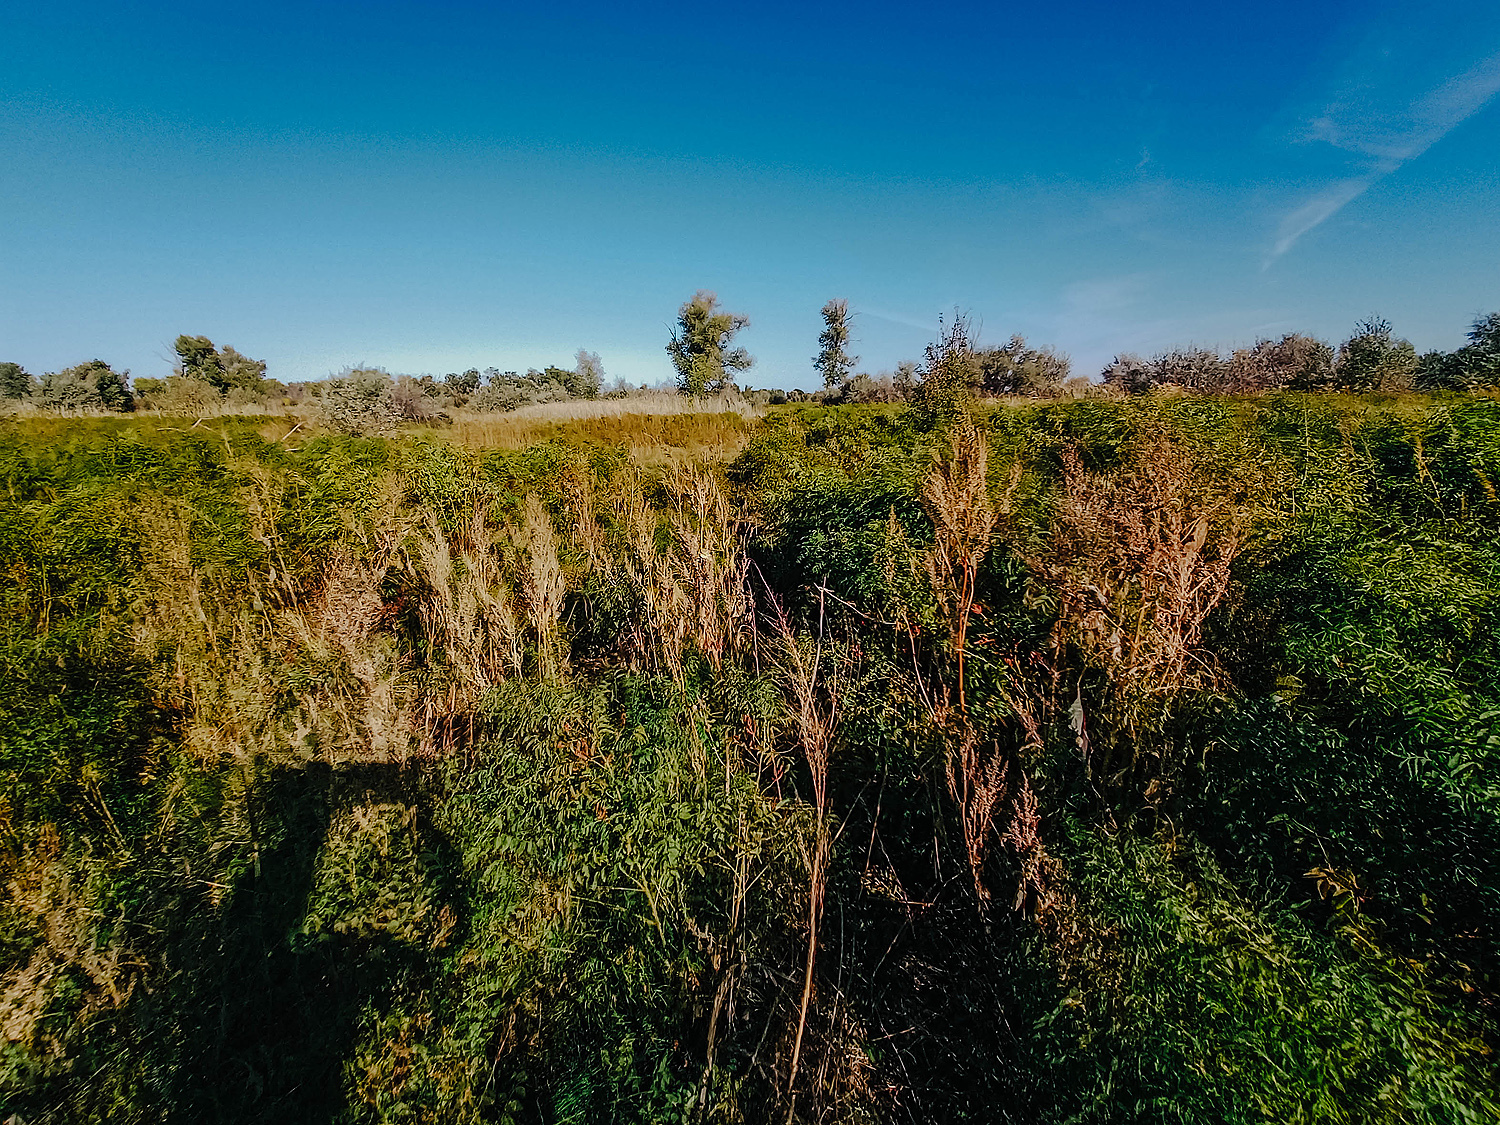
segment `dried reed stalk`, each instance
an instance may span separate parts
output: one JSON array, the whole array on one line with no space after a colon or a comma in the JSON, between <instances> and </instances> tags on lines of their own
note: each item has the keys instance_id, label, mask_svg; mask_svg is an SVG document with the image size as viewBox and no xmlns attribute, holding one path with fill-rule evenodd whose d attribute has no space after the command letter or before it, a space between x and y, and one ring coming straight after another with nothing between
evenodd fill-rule
<instances>
[{"instance_id":1,"label":"dried reed stalk","mask_svg":"<svg viewBox=\"0 0 1500 1125\"><path fill-rule=\"evenodd\" d=\"M606 576L625 585L629 598L643 610L631 623L631 644L635 652L649 655L678 683L683 679L683 657L692 623L684 591L675 580L669 555L659 548L657 540L657 513L646 501L640 477L627 472L616 495L614 507L621 540L619 553L604 556Z\"/></svg>"},{"instance_id":2,"label":"dried reed stalk","mask_svg":"<svg viewBox=\"0 0 1500 1125\"><path fill-rule=\"evenodd\" d=\"M989 498L987 476L988 450L985 438L966 415L953 429L947 457L936 457L922 488L922 503L934 525L934 546L926 561L929 579L949 628L949 643L957 668L957 699L960 712L967 712L965 689L965 655L968 625L974 604L978 567L987 553L997 517Z\"/></svg>"},{"instance_id":3,"label":"dried reed stalk","mask_svg":"<svg viewBox=\"0 0 1500 1125\"><path fill-rule=\"evenodd\" d=\"M630 623L625 645L632 651L650 658L676 681L681 683L688 646L699 652L717 673L726 657L742 645L750 625L751 603L747 584L748 562L743 548L744 526L714 474L703 467L669 470L662 484L669 503L663 530L661 517L646 500L643 482L636 473L624 473L613 491L612 510L616 531L612 550L598 535L592 494L578 488L570 499L575 518L575 537L604 578L623 587L627 601L641 608Z\"/></svg>"},{"instance_id":4,"label":"dried reed stalk","mask_svg":"<svg viewBox=\"0 0 1500 1125\"><path fill-rule=\"evenodd\" d=\"M513 597L482 506L476 505L450 536L443 531L434 513L428 512L426 526L415 542L417 557L426 589L418 610L429 644L445 652L467 691L476 696L507 677L520 674L524 661L521 629L513 608Z\"/></svg>"},{"instance_id":5,"label":"dried reed stalk","mask_svg":"<svg viewBox=\"0 0 1500 1125\"><path fill-rule=\"evenodd\" d=\"M955 669L953 696L945 684L938 689L934 717L940 729L948 729L945 770L950 794L957 806L971 876L980 908L991 897L981 878L996 813L1006 789L1010 768L997 740L982 740L969 717L966 684L966 658L969 621L974 611L978 570L989 549L992 535L1019 482L1019 461L1014 467L998 513L988 491L988 448L984 436L966 415L953 429L946 455L935 458L922 489L922 502L934 526L934 545L926 560L927 577L948 627L948 650Z\"/></svg>"},{"instance_id":6,"label":"dried reed stalk","mask_svg":"<svg viewBox=\"0 0 1500 1125\"><path fill-rule=\"evenodd\" d=\"M950 746L945 757L945 769L950 794L958 806L967 859L977 898L982 903L989 901L990 894L983 882L982 874L996 807L1006 788L1009 766L997 744L993 743L981 751L979 735L965 716L959 716L957 738L950 738ZM956 752L951 745L952 741L958 742Z\"/></svg>"},{"instance_id":7,"label":"dried reed stalk","mask_svg":"<svg viewBox=\"0 0 1500 1125\"><path fill-rule=\"evenodd\" d=\"M370 523L352 523L349 529L363 551L350 546L335 552L326 565L322 591L311 601L312 621L308 620L301 606L291 606L281 619L302 632L304 643L314 652L333 646L362 690L363 695L341 692L331 685L324 696L351 732L362 732L365 750L379 759L404 759L410 746L411 716L397 688L404 661L390 646L375 639L393 610L382 598L381 587L386 571L397 556L408 519L400 512L401 494L395 479L383 480Z\"/></svg>"},{"instance_id":8,"label":"dried reed stalk","mask_svg":"<svg viewBox=\"0 0 1500 1125\"><path fill-rule=\"evenodd\" d=\"M532 492L525 498L522 524L516 537L516 544L519 550L519 591L536 646L538 670L547 680L555 677L562 662L562 651L559 622L563 599L566 589L557 552L557 538L551 518L538 496Z\"/></svg>"},{"instance_id":9,"label":"dried reed stalk","mask_svg":"<svg viewBox=\"0 0 1500 1125\"><path fill-rule=\"evenodd\" d=\"M832 836L828 806L829 755L840 714L840 691L827 683L823 667L823 605L820 593L818 638L812 644L796 638L782 606L773 595L768 595L774 613L773 622L778 639L779 671L791 697L794 728L809 771L813 791L815 820L812 848L805 856L809 870L808 919L809 932L802 993L787 1086L789 1101L788 1124L795 1118L796 1081L812 995L820 925L825 896L827 869L832 847Z\"/></svg>"},{"instance_id":10,"label":"dried reed stalk","mask_svg":"<svg viewBox=\"0 0 1500 1125\"><path fill-rule=\"evenodd\" d=\"M456 520L452 532L444 530L435 513L426 511L424 525L410 540L407 549L408 567L421 583L416 608L428 649L445 655L453 676L444 692L434 687L423 693L425 744L430 750L445 739L455 720L470 710L485 691L503 681L521 675L525 665L525 631L517 612L517 600L503 541L498 541L499 531L490 524L486 504L478 499L465 515Z\"/></svg>"},{"instance_id":11,"label":"dried reed stalk","mask_svg":"<svg viewBox=\"0 0 1500 1125\"><path fill-rule=\"evenodd\" d=\"M741 643L749 621L748 562L743 550L743 525L715 476L705 469L675 469L669 472L665 486L673 501L669 516L673 537L672 559L676 582L686 594L696 646L717 674L726 655Z\"/></svg>"}]
</instances>

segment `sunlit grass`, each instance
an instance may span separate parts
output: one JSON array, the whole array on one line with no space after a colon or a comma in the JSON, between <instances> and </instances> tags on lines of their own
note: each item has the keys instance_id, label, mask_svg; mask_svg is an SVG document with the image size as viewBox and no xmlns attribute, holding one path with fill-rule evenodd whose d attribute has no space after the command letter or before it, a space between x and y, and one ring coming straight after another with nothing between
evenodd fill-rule
<instances>
[{"instance_id":1,"label":"sunlit grass","mask_svg":"<svg viewBox=\"0 0 1500 1125\"><path fill-rule=\"evenodd\" d=\"M616 400L584 400L527 407L508 413L459 413L451 425L432 428L431 433L472 448L520 448L542 441L623 446L634 461L658 463L687 459L732 457L747 445L758 420L766 412L740 401L719 399L691 399L665 392Z\"/></svg>"}]
</instances>

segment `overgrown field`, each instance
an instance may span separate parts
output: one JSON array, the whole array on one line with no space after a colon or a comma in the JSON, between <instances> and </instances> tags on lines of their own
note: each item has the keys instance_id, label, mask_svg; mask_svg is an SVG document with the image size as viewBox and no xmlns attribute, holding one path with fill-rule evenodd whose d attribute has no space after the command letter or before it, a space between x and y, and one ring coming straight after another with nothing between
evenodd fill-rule
<instances>
[{"instance_id":1,"label":"overgrown field","mask_svg":"<svg viewBox=\"0 0 1500 1125\"><path fill-rule=\"evenodd\" d=\"M1500 1118L1500 400L1279 394L1026 403L946 416L899 407L778 408L761 420L673 418L614 434L609 418L554 429L532 444L439 433L367 438L271 431L263 419L22 419L0 428L0 1026L0 1113L27 1122L1493 1122Z\"/></svg>"}]
</instances>

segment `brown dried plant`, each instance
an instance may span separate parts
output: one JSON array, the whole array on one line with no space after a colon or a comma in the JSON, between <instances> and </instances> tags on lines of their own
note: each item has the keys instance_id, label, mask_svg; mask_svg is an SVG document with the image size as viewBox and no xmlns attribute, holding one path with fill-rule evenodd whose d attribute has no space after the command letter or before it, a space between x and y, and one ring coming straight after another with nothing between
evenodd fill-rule
<instances>
[{"instance_id":1,"label":"brown dried plant","mask_svg":"<svg viewBox=\"0 0 1500 1125\"><path fill-rule=\"evenodd\" d=\"M379 635L389 612L379 590L393 550L387 547L374 558L359 558L340 551L329 561L324 589L315 606L321 643L333 642L344 656L345 665L361 689L362 698L347 701L333 684L325 684L325 693L334 708L342 712L350 729L363 732L370 754L379 759L404 759L410 742L411 717L398 686L405 663L389 637Z\"/></svg>"},{"instance_id":2,"label":"brown dried plant","mask_svg":"<svg viewBox=\"0 0 1500 1125\"><path fill-rule=\"evenodd\" d=\"M934 547L927 557L927 576L948 630L948 651L955 670L952 692L945 683L935 694L934 720L946 736L945 770L949 791L957 806L969 866L977 898L982 904L990 898L981 876L995 820L1012 771L998 740L982 738L969 716L966 686L966 660L969 621L974 611L978 572L999 521L1007 513L1020 478L1020 462L1015 463L998 511L988 490L988 446L983 434L966 415L953 429L947 454L936 457L922 488L922 502L934 525ZM1022 707L1017 712L1025 720L1032 712ZM1035 735L1035 722L1027 728Z\"/></svg>"},{"instance_id":3,"label":"brown dried plant","mask_svg":"<svg viewBox=\"0 0 1500 1125\"><path fill-rule=\"evenodd\" d=\"M12 910L28 919L41 939L23 963L17 962L0 980L0 1033L6 1043L30 1046L43 1033L42 1024L57 988L70 978L84 986L84 1013L124 1007L146 969L144 961L132 952L117 929L107 941L100 942L100 916L85 883L63 854L61 839L54 825L43 825L35 847L13 870L5 888Z\"/></svg>"},{"instance_id":4,"label":"brown dried plant","mask_svg":"<svg viewBox=\"0 0 1500 1125\"><path fill-rule=\"evenodd\" d=\"M579 457L570 462L559 474L558 483L564 498L567 511L572 515L572 533L574 540L591 566L599 567L605 556L606 541L601 521L593 470L586 457Z\"/></svg>"},{"instance_id":5,"label":"brown dried plant","mask_svg":"<svg viewBox=\"0 0 1500 1125\"><path fill-rule=\"evenodd\" d=\"M410 524L399 479L393 474L386 476L359 511L342 513L344 535L322 564L320 578L302 586L287 573L275 533L261 508L252 524L254 537L271 547L278 562L258 586L263 593L261 635L236 627L232 648L225 646L232 681L245 686L238 694L260 693L263 710L284 690L265 662L267 642L273 635L292 643L323 672L314 688L300 694L294 745L306 734L318 733L317 742L337 757L404 760L411 743L411 714L401 683L407 661L385 629L392 607L385 604L380 588ZM240 731L232 740L246 750L256 737L242 697L222 716L223 732Z\"/></svg>"},{"instance_id":6,"label":"brown dried plant","mask_svg":"<svg viewBox=\"0 0 1500 1125\"><path fill-rule=\"evenodd\" d=\"M947 457L936 457L922 488L922 503L934 526L934 546L927 560L929 580L949 630L949 646L956 665L957 706L962 713L967 711L965 692L965 655L969 620L973 610L978 567L988 552L997 517L988 492L988 447L984 436L966 415L953 428Z\"/></svg>"},{"instance_id":7,"label":"brown dried plant","mask_svg":"<svg viewBox=\"0 0 1500 1125\"><path fill-rule=\"evenodd\" d=\"M482 502L476 502L450 533L445 531L432 511L426 513L425 526L414 535L408 551L408 564L423 580L416 610L430 651L443 651L455 676L444 691L424 691L422 723L429 751L449 733L455 719L468 712L487 689L522 672L524 664L524 634L513 605L515 600L502 555Z\"/></svg>"},{"instance_id":8,"label":"brown dried plant","mask_svg":"<svg viewBox=\"0 0 1500 1125\"><path fill-rule=\"evenodd\" d=\"M714 473L702 468L674 468L669 472L664 485L671 499L669 518L673 541L672 560L675 580L685 594L691 617L693 638L698 650L717 674L725 657L740 644L750 621L750 602L747 584L748 562L743 549L743 525Z\"/></svg>"},{"instance_id":9,"label":"brown dried plant","mask_svg":"<svg viewBox=\"0 0 1500 1125\"><path fill-rule=\"evenodd\" d=\"M1038 800L1025 775L1021 772L1018 783L1012 789L1010 816L1001 840L1015 856L1021 870L1013 910L1025 910L1046 927L1060 911L1059 907L1068 897L1060 893L1062 881L1062 866L1047 852L1040 834Z\"/></svg>"},{"instance_id":10,"label":"brown dried plant","mask_svg":"<svg viewBox=\"0 0 1500 1125\"><path fill-rule=\"evenodd\" d=\"M533 634L539 671L544 678L553 678L557 675L563 660L559 621L566 588L557 552L558 541L551 518L539 496L532 492L525 498L522 523L515 536L518 558L520 600Z\"/></svg>"},{"instance_id":11,"label":"brown dried plant","mask_svg":"<svg viewBox=\"0 0 1500 1125\"><path fill-rule=\"evenodd\" d=\"M1202 645L1203 624L1228 591L1231 565L1244 537L1239 515L1183 446L1158 432L1141 444L1129 467L1106 473L1087 472L1076 446L1061 448L1062 480L1048 540L1036 550L1017 543L1032 571L1052 589L1059 604L1052 644L1059 657L1069 645L1106 672L1113 722L1134 739L1159 723L1170 700L1182 691L1210 688L1220 682L1218 669Z\"/></svg>"},{"instance_id":12,"label":"brown dried plant","mask_svg":"<svg viewBox=\"0 0 1500 1125\"><path fill-rule=\"evenodd\" d=\"M225 575L194 564L188 507L171 497L149 497L131 513L137 535L156 548L145 556L132 608L131 629L136 650L157 655L157 689L166 704L185 717L183 741L205 760L275 755L312 743L341 758L401 758L410 746L410 720L400 681L406 668L393 640L381 630L390 608L381 601L380 586L409 518L402 510L402 490L393 474L381 481L358 516L346 516L340 542L315 562L299 559L304 573L296 576L288 564L275 512L287 480L259 465L238 492L246 507L249 536L264 548L265 570L250 569L247 612L224 610L233 595L224 588ZM286 663L298 662L317 670L290 708Z\"/></svg>"},{"instance_id":13,"label":"brown dried plant","mask_svg":"<svg viewBox=\"0 0 1500 1125\"><path fill-rule=\"evenodd\" d=\"M640 476L627 471L618 484L612 502L618 531L617 550L602 552L596 559L606 579L624 585L627 602L640 607L640 613L630 615L625 647L634 654L652 659L678 683L683 677L683 658L691 623L685 595L674 579L669 556L658 547L657 536L658 515L646 500Z\"/></svg>"},{"instance_id":14,"label":"brown dried plant","mask_svg":"<svg viewBox=\"0 0 1500 1125\"><path fill-rule=\"evenodd\" d=\"M833 738L839 724L841 691L827 682L822 631L823 615L820 599L819 636L812 641L796 637L781 603L768 594L773 612L773 624L778 641L778 670L790 698L793 729L810 774L814 809L814 829L811 844L803 854L809 873L807 913L808 939L802 992L787 1084L789 1102L788 1123L795 1117L796 1083L813 990L818 943L833 836L828 803L829 764Z\"/></svg>"},{"instance_id":15,"label":"brown dried plant","mask_svg":"<svg viewBox=\"0 0 1500 1125\"><path fill-rule=\"evenodd\" d=\"M1005 792L1010 766L996 740L982 746L978 733L965 717L959 716L956 722L957 730L949 734L945 765L949 793L957 805L967 858L976 894L981 903L988 901L991 895L981 879L997 805Z\"/></svg>"},{"instance_id":16,"label":"brown dried plant","mask_svg":"<svg viewBox=\"0 0 1500 1125\"><path fill-rule=\"evenodd\" d=\"M623 473L613 488L612 507L616 534L609 543L599 534L593 491L582 487L570 489L578 543L605 580L622 586L628 603L638 607L622 639L627 650L651 659L679 683L690 644L718 671L727 655L741 646L750 627L751 602L747 586L748 563L743 544L745 526L722 489L717 477L704 467L670 469L662 483L668 502L664 530L660 516L646 498L643 480L633 472Z\"/></svg>"}]
</instances>

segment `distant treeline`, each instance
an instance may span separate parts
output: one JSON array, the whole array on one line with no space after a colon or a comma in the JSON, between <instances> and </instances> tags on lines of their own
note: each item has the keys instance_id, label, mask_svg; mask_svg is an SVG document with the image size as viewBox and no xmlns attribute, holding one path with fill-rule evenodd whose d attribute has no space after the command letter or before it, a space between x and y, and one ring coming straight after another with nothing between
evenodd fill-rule
<instances>
[{"instance_id":1,"label":"distant treeline","mask_svg":"<svg viewBox=\"0 0 1500 1125\"><path fill-rule=\"evenodd\" d=\"M1193 345L1175 347L1149 358L1130 353L1119 353L1093 380L1073 372L1070 358L1050 347L1033 347L1018 333L1002 344L983 345L968 317L960 312L941 320L937 339L927 346L922 362L901 362L894 371L873 375L856 370L860 358L850 353L852 313L846 300L834 299L823 305L819 350L811 365L824 384L819 391L773 392L770 403L815 400L830 404L908 401L929 410L965 397L1076 397L1099 389L1131 396L1162 388L1209 394L1253 394L1278 390L1369 392L1374 391L1469 391L1500 386L1500 311L1477 318L1470 327L1467 344L1452 352L1433 350L1419 355L1411 342L1393 335L1391 323L1375 315L1358 323L1350 336L1337 346L1299 332L1225 352ZM684 394L732 388L736 374L753 366L754 358L732 344L736 333L749 324L748 316L723 312L713 292L701 291L680 308L677 329L667 347Z\"/></svg>"},{"instance_id":2,"label":"distant treeline","mask_svg":"<svg viewBox=\"0 0 1500 1125\"><path fill-rule=\"evenodd\" d=\"M929 404L961 393L981 397L1047 397L1083 393L1096 386L1130 396L1164 388L1196 393L1245 395L1281 390L1365 392L1434 391L1470 391L1500 386L1500 311L1475 319L1468 333L1468 343L1453 352L1434 350L1419 354L1408 340L1394 336L1390 322L1374 316L1357 324L1352 334L1338 346L1298 332L1226 352L1194 345L1174 347L1148 358L1131 353L1119 353L1099 374L1097 382L1074 374L1068 357L1049 348L1032 348L1021 335L1012 335L1004 345L981 345L967 318L959 313L943 325L938 339L928 346L922 365L902 363L892 375L845 374L853 365L839 342L841 324L847 313L842 301L824 307L824 349L813 363L825 374L825 389L817 397L826 402L912 401Z\"/></svg>"},{"instance_id":3,"label":"distant treeline","mask_svg":"<svg viewBox=\"0 0 1500 1125\"><path fill-rule=\"evenodd\" d=\"M0 363L0 395L7 399L61 412L98 411L131 412L139 407L171 413L200 413L226 407L298 406L309 402L322 406L332 420L421 420L464 405L483 411L509 411L526 405L624 395L636 389L620 380L606 390L602 363L596 354L580 349L571 370L555 366L518 372L473 368L440 376L392 375L379 367L353 366L325 380L287 383L266 377L267 363L244 355L231 346L217 347L208 337L181 335L174 344L176 359L172 373L164 378L135 377L99 358L37 378L15 362Z\"/></svg>"},{"instance_id":4,"label":"distant treeline","mask_svg":"<svg viewBox=\"0 0 1500 1125\"><path fill-rule=\"evenodd\" d=\"M1382 317L1369 316L1339 345L1293 332L1226 352L1189 344L1150 356L1118 353L1094 379L1074 373L1069 356L1015 334L1002 344L981 344L969 317L959 312L944 320L923 358L875 375L856 370L860 358L850 353L852 312L845 300L831 300L822 308L823 327L811 368L823 381L822 389L753 392L770 406L806 400L832 404L904 402L932 410L966 397L1052 397L1102 392L1135 395L1163 388L1192 393L1245 395L1280 390L1364 392L1437 391L1469 392L1500 386L1500 311L1473 320L1464 345L1453 351L1431 350L1421 354ZM157 410L168 413L198 413L234 407L298 406L313 400L333 423L352 430L436 417L453 408L502 413L530 405L628 395L640 389L618 378L608 387L599 355L580 348L571 369L552 365L523 372L477 367L441 375L392 375L380 367L354 366L326 380L286 383L266 377L267 364L201 336L182 335L176 339L174 372L163 378L135 377L98 358L37 378L15 362L0 362L0 398L61 412ZM754 366L755 358L733 340L750 322L746 315L723 311L714 292L703 290L682 305L667 349L682 394L696 396L737 392L736 377Z\"/></svg>"}]
</instances>

